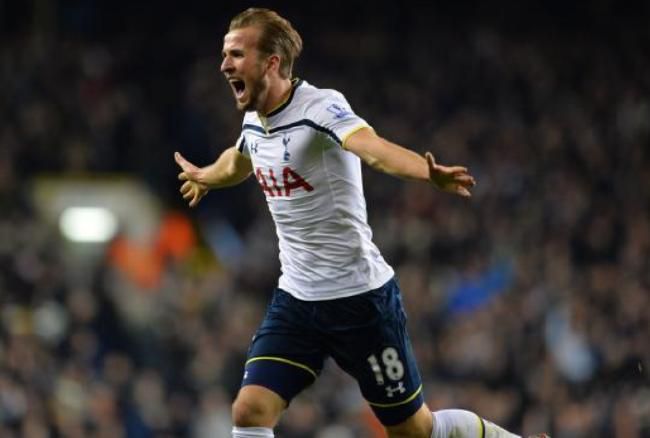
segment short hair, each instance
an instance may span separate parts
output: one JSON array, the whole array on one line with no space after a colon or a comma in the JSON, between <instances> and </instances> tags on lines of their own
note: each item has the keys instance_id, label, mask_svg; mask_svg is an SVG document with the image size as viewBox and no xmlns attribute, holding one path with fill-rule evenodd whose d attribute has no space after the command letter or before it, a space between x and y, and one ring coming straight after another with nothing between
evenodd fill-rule
<instances>
[{"instance_id":1,"label":"short hair","mask_svg":"<svg viewBox=\"0 0 650 438\"><path fill-rule=\"evenodd\" d=\"M260 52L269 56L275 54L280 56L280 67L279 72L281 77L286 78L291 77L294 60L298 58L302 50L302 40L299 34L293 27L290 22L275 12L271 10L263 8L250 8L235 16L231 21L229 27L229 31L251 26L258 26L261 30L261 32L257 47Z\"/></svg>"}]
</instances>

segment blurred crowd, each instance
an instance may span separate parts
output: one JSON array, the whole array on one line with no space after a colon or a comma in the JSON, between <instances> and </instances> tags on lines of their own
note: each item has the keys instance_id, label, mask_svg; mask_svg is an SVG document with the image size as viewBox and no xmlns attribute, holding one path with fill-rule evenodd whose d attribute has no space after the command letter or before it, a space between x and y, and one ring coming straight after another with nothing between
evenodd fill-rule
<instances>
[{"instance_id":1,"label":"blurred crowd","mask_svg":"<svg viewBox=\"0 0 650 438\"><path fill-rule=\"evenodd\" d=\"M280 8L303 35L306 49L294 73L317 86L342 90L355 110L382 135L422 153L430 149L441 163L467 165L478 183L470 202L436 192L426 185L395 180L365 168L365 189L374 238L401 283L427 402L432 409L463 407L521 434L546 431L555 438L586 437L636 438L650 436L650 116L650 29L645 18L596 20L558 23L530 18L514 27L516 11L502 19L464 21L458 11L436 12L413 7L379 10L332 26L335 12L317 4L309 13ZM261 191L254 181L206 197L198 210L187 211L180 200L172 151L177 150L201 165L209 162L236 140L242 119L218 70L221 39L230 14L215 21L164 11L131 11L123 26L102 24L102 9L94 2L71 2L78 7L59 5L48 22L36 10L21 10L28 25L5 28L0 43L0 301L0 437L197 438L230 436L230 405L240 381L247 348L279 274L274 233ZM111 260L111 244L82 282L64 256L67 245L56 228L39 217L29 190L34 177L44 173L60 175L127 174L144 181L166 206L192 221L198 242L189 252L164 259L159 282L141 285ZM381 437L381 431L350 378L331 365L316 384L292 403L275 434L288 438Z\"/></svg>"}]
</instances>

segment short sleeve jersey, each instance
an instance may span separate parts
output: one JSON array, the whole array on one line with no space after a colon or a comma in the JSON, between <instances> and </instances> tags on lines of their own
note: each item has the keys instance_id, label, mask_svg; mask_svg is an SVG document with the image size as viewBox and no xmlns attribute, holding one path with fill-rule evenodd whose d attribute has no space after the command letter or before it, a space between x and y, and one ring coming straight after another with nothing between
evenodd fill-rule
<instances>
[{"instance_id":1,"label":"short sleeve jersey","mask_svg":"<svg viewBox=\"0 0 650 438\"><path fill-rule=\"evenodd\" d=\"M393 269L386 263L372 239L372 233L367 221L367 214L362 182L360 157L342 148L347 136L369 125L354 113L343 95L337 91L317 88L304 81L294 80L288 100L264 117L260 117L257 112L247 112L244 117L242 132L237 142L238 151L251 159L256 178L264 193L275 224L278 238L282 273L279 280L279 287L301 300L325 300L355 295L380 287L394 275Z\"/></svg>"}]
</instances>

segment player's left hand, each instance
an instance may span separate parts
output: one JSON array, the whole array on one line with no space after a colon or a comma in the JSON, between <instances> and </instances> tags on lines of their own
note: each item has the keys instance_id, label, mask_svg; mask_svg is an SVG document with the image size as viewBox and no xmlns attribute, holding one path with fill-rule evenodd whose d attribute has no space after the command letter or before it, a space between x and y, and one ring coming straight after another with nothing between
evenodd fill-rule
<instances>
[{"instance_id":1,"label":"player's left hand","mask_svg":"<svg viewBox=\"0 0 650 438\"><path fill-rule=\"evenodd\" d=\"M437 164L432 154L428 152L424 154L428 164L429 172L429 179L434 186L439 189L446 192L457 194L464 197L471 197L470 189L476 185L475 179L468 173L467 168L462 166L445 166Z\"/></svg>"}]
</instances>

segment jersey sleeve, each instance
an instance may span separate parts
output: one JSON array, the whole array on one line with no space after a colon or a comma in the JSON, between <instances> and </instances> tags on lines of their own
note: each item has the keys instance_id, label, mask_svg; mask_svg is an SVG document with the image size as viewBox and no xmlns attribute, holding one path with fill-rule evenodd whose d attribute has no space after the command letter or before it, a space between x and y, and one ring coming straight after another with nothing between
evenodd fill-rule
<instances>
[{"instance_id":1,"label":"jersey sleeve","mask_svg":"<svg viewBox=\"0 0 650 438\"><path fill-rule=\"evenodd\" d=\"M236 143L236 147L238 151L246 157L250 159L250 152L246 139L244 132L242 131Z\"/></svg>"},{"instance_id":2,"label":"jersey sleeve","mask_svg":"<svg viewBox=\"0 0 650 438\"><path fill-rule=\"evenodd\" d=\"M242 130L238 139L237 138L236 146L237 150L246 157L250 159L250 149L248 144L248 140L245 131L246 126L251 124L255 124L251 112L245 112L242 122Z\"/></svg>"},{"instance_id":3,"label":"jersey sleeve","mask_svg":"<svg viewBox=\"0 0 650 438\"><path fill-rule=\"evenodd\" d=\"M334 135L340 145L344 145L349 136L360 129L370 126L364 119L355 114L351 107L345 98L341 93L335 91L331 91L319 99L316 123Z\"/></svg>"}]
</instances>

